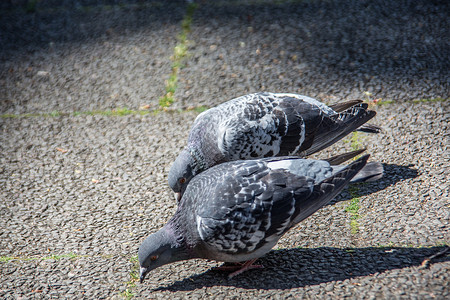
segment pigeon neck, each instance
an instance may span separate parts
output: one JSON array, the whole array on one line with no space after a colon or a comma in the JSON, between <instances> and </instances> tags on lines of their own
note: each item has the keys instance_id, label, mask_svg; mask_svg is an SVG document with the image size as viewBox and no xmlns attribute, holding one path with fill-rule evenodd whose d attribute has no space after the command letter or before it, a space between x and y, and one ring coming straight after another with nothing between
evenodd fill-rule
<instances>
[{"instance_id":1,"label":"pigeon neck","mask_svg":"<svg viewBox=\"0 0 450 300\"><path fill-rule=\"evenodd\" d=\"M192 240L187 232L183 231L182 227L177 225L181 220L177 217L177 213L167 225L166 223L166 232L170 235L170 239L172 242L173 247L180 250L178 254L182 260L185 259L196 258L197 256L195 250L194 251L195 245L195 241Z\"/></svg>"},{"instance_id":2,"label":"pigeon neck","mask_svg":"<svg viewBox=\"0 0 450 300\"><path fill-rule=\"evenodd\" d=\"M189 147L188 145L187 150L188 152L192 158L194 162L194 166L193 171L194 169L194 174L192 175L195 175L207 169L208 168L205 157L204 157L202 153L199 149L198 147L193 146Z\"/></svg>"},{"instance_id":3,"label":"pigeon neck","mask_svg":"<svg viewBox=\"0 0 450 300\"><path fill-rule=\"evenodd\" d=\"M165 247L171 248L172 257L171 262L179 261L184 260L191 258L190 254L182 238L178 234L173 227L168 224L159 232L163 235L163 239L165 242Z\"/></svg>"}]
</instances>

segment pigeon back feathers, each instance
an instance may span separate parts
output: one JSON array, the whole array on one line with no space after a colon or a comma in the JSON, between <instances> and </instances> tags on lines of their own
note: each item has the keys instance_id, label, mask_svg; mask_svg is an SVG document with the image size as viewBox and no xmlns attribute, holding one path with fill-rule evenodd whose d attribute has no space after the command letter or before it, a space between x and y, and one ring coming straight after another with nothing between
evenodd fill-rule
<instances>
[{"instance_id":1,"label":"pigeon back feathers","mask_svg":"<svg viewBox=\"0 0 450 300\"><path fill-rule=\"evenodd\" d=\"M242 261L261 256L272 248L283 234L293 226L313 213L334 198L366 163L368 156L366 156L337 172L325 161L306 160L297 158L267 159L229 162L214 167L194 178L188 187L180 203L177 214L183 214L185 220L177 220L187 226L191 236L195 233L199 240L195 246L207 258L228 261Z\"/></svg>"},{"instance_id":2,"label":"pigeon back feathers","mask_svg":"<svg viewBox=\"0 0 450 300\"><path fill-rule=\"evenodd\" d=\"M331 166L328 162L311 160L294 157L270 158L251 160L243 160L224 163L211 168L193 178L183 196L175 214L163 228L146 238L139 248L138 257L140 265L140 277L141 283L150 271L163 265L177 261L195 258L202 258L228 262L252 261L266 254L289 229L312 214L335 197L366 164L369 155L366 155L347 166Z\"/></svg>"},{"instance_id":3,"label":"pigeon back feathers","mask_svg":"<svg viewBox=\"0 0 450 300\"><path fill-rule=\"evenodd\" d=\"M188 138L188 143L182 155L190 154L192 158L177 159L169 172L170 184L174 191L183 191L192 177L217 164L229 161L291 155L306 156L321 150L338 141L351 132L360 128L370 132L376 132L378 128L374 126L363 127L365 123L375 116L375 112L368 110L368 106L359 100L350 101L330 107L310 97L294 94L256 93L236 98L204 112L197 117ZM187 174L188 178L183 178L187 168L192 169L192 174ZM184 182L184 187L177 184L180 179Z\"/></svg>"}]
</instances>

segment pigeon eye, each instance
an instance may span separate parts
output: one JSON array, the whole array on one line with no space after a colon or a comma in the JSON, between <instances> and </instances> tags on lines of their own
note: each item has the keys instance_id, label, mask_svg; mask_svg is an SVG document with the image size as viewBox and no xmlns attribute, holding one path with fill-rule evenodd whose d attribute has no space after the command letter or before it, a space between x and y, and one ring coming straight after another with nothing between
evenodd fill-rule
<instances>
[{"instance_id":1,"label":"pigeon eye","mask_svg":"<svg viewBox=\"0 0 450 300\"><path fill-rule=\"evenodd\" d=\"M182 185L183 184L186 182L186 178L182 177L184 178L180 178L179 181Z\"/></svg>"},{"instance_id":2,"label":"pigeon eye","mask_svg":"<svg viewBox=\"0 0 450 300\"><path fill-rule=\"evenodd\" d=\"M156 255L152 256L150 258L151 261L154 261L158 259L158 256Z\"/></svg>"}]
</instances>

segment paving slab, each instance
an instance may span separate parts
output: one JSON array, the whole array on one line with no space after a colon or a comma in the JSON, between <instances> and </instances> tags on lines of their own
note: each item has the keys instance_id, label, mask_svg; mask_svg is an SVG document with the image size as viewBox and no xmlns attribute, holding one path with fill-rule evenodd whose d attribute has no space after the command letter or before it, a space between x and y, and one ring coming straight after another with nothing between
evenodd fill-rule
<instances>
[{"instance_id":1,"label":"paving slab","mask_svg":"<svg viewBox=\"0 0 450 300\"><path fill-rule=\"evenodd\" d=\"M36 12L26 14L17 7L5 8L0 14L0 40L1 46L0 57L0 113L14 114L59 111L66 112L123 108L137 109L146 105L157 107L159 98L165 93L165 82L169 76L172 63L170 59L177 41L176 37L180 30L179 24L185 11L185 2L163 3L159 1L144 2L140 1L121 2L113 1L68 1L58 4L51 1L37 1Z\"/></svg>"},{"instance_id":2,"label":"paving slab","mask_svg":"<svg viewBox=\"0 0 450 300\"><path fill-rule=\"evenodd\" d=\"M198 1L188 37L188 54L179 72L174 107L176 111L137 112L142 104L157 108L171 70L173 52L188 3L152 1L43 1L38 1L35 10L27 13L22 9L28 1L13 1L0 3L0 90L0 288L0 297L7 299L53 298L160 299L300 298L313 299L365 298L372 299L448 299L450 295L450 257L448 252L432 259L427 264L427 259L445 250L449 246L450 202L449 192L450 172L449 138L450 104L448 98L449 52L444 30L448 24L444 1L278 1L274 4L269 1ZM373 123L382 127L384 132L376 135L358 133L313 157L322 158L358 147L367 147L371 160L383 162L386 176L377 182L350 186L328 205L287 233L273 250L261 259L265 269L250 271L229 281L225 273L211 270L220 263L197 259L165 266L151 272L143 285L137 282L136 250L145 237L159 229L175 212L176 204L167 182L167 172L178 153L185 145L189 129L198 112L183 109L202 105L213 106L236 96L262 90L298 92L333 102L346 98L364 98L364 90L373 93L368 99L381 98L392 101L379 105L371 104L378 114ZM112 114L108 110L127 106L134 111Z\"/></svg>"},{"instance_id":3,"label":"paving slab","mask_svg":"<svg viewBox=\"0 0 450 300\"><path fill-rule=\"evenodd\" d=\"M262 259L265 269L248 273L233 280L226 279L226 274L210 270L219 263L200 260L176 263L153 271L145 283L130 287L131 273L136 272L135 258L138 246L146 236L160 228L176 210L176 204L167 184L167 172L178 151L184 146L188 129L197 113L183 112L120 116L86 115L53 117L1 118L1 212L0 225L2 229L0 255L9 259L0 263L3 281L0 288L3 297L61 296L71 292L74 296L90 298L118 296L128 288L138 298L232 297L247 298L268 296L273 297L355 297L362 295L369 297L395 297L444 298L448 293L449 255L438 258L427 268L419 267L424 259L444 249L449 242L449 172L448 147L445 141L449 117L448 102L427 103L379 106L376 122L384 128L383 134L360 136L360 144L367 147L372 159L385 163L386 178L374 183L354 186L344 191L334 201L300 224L283 237L275 249ZM357 232L352 231L352 215L345 209L356 196L359 202ZM345 140L319 156L325 156L352 148Z\"/></svg>"},{"instance_id":4,"label":"paving slab","mask_svg":"<svg viewBox=\"0 0 450 300\"><path fill-rule=\"evenodd\" d=\"M180 75L180 83L176 95L180 106L185 107L194 103L201 105L215 105L237 96L259 91L282 92L295 92L328 101L335 101L349 98L358 99L364 97L364 92L371 92L374 97L390 100L406 100L441 97L448 98L449 90L450 53L446 31L448 27L447 9L448 5L441 1L369 1L341 0L334 1L243 1L208 1L201 4L195 12L190 36L190 55Z\"/></svg>"}]
</instances>

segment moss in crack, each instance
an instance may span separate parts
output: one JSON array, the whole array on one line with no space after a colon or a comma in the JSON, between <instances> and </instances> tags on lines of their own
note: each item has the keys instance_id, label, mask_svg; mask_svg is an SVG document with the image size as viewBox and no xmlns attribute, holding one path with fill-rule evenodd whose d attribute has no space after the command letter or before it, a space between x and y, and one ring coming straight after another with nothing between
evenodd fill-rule
<instances>
[{"instance_id":1,"label":"moss in crack","mask_svg":"<svg viewBox=\"0 0 450 300\"><path fill-rule=\"evenodd\" d=\"M423 103L444 102L449 101L449 99L441 98L442 97L438 97L436 98L425 98L412 100L411 103L416 104ZM377 106L381 106L393 104L396 101L390 100L382 100L381 98L379 99L371 100L371 103L375 103Z\"/></svg>"},{"instance_id":2,"label":"moss in crack","mask_svg":"<svg viewBox=\"0 0 450 300\"><path fill-rule=\"evenodd\" d=\"M132 291L132 290L127 288L127 289L120 294L123 298L128 300L133 298L135 295Z\"/></svg>"},{"instance_id":3,"label":"moss in crack","mask_svg":"<svg viewBox=\"0 0 450 300\"><path fill-rule=\"evenodd\" d=\"M188 53L188 43L187 36L191 30L192 18L197 7L197 4L193 3L189 3L186 10L183 20L181 23L181 33L177 37L178 42L173 50L173 54L170 59L172 60L172 71L169 76L169 78L166 82L165 94L159 99L159 106L163 108L168 107L175 101L174 95L176 90L178 86L178 74L180 70L183 66L183 62Z\"/></svg>"},{"instance_id":4,"label":"moss in crack","mask_svg":"<svg viewBox=\"0 0 450 300\"><path fill-rule=\"evenodd\" d=\"M351 135L343 140L344 143L349 144L350 144L352 151L358 150L363 148L362 137L362 136L359 132L355 131L351 133ZM355 157L354 160L355 160L359 157Z\"/></svg>"},{"instance_id":5,"label":"moss in crack","mask_svg":"<svg viewBox=\"0 0 450 300\"><path fill-rule=\"evenodd\" d=\"M20 256L16 257L12 256L0 256L0 262L5 263L9 262L10 261L23 261L44 260L51 260L49 259L55 260L59 260L64 258L75 259L83 257L87 257L87 255L80 255L70 252L72 253L56 255L58 254L52 254L48 256L38 257L34 257Z\"/></svg>"},{"instance_id":6,"label":"moss in crack","mask_svg":"<svg viewBox=\"0 0 450 300\"><path fill-rule=\"evenodd\" d=\"M193 106L185 109L181 109L171 110L166 108L162 109L146 110L131 110L127 108L119 108L112 110L101 110L87 111L65 112L53 111L50 113L36 113L14 114L4 114L0 115L0 118L16 118L49 117L66 117L88 115L118 116L137 115L145 115L149 114L156 115L163 111L170 111L182 113L191 111L195 111L201 113L209 108L206 106Z\"/></svg>"},{"instance_id":7,"label":"moss in crack","mask_svg":"<svg viewBox=\"0 0 450 300\"><path fill-rule=\"evenodd\" d=\"M199 107L194 107L193 110L199 113L201 113L207 110L209 108L205 106L197 106Z\"/></svg>"},{"instance_id":8,"label":"moss in crack","mask_svg":"<svg viewBox=\"0 0 450 300\"><path fill-rule=\"evenodd\" d=\"M131 270L129 274L130 276L130 280L126 283L126 287L125 291L121 292L120 294L123 298L128 300L133 298L135 295L133 291L133 289L136 285L136 284L139 280L139 272L138 274L139 267L137 254L129 259L130 263L132 263L132 265Z\"/></svg>"},{"instance_id":9,"label":"moss in crack","mask_svg":"<svg viewBox=\"0 0 450 300\"><path fill-rule=\"evenodd\" d=\"M351 233L356 235L359 231L359 226L358 219L360 218L359 211L360 205L359 207L360 200L358 191L359 189L357 185L350 185L348 189L349 192L352 197L349 204L344 210L350 214L350 223Z\"/></svg>"},{"instance_id":10,"label":"moss in crack","mask_svg":"<svg viewBox=\"0 0 450 300\"><path fill-rule=\"evenodd\" d=\"M376 104L376 105L380 106L387 105L394 103L394 101L392 100L379 100L381 101L377 101Z\"/></svg>"},{"instance_id":11,"label":"moss in crack","mask_svg":"<svg viewBox=\"0 0 450 300\"><path fill-rule=\"evenodd\" d=\"M37 2L39 1L35 0L28 0L26 5L25 7L25 11L28 13L32 13L36 12Z\"/></svg>"},{"instance_id":12,"label":"moss in crack","mask_svg":"<svg viewBox=\"0 0 450 300\"><path fill-rule=\"evenodd\" d=\"M445 102L449 100L450 99L446 99L439 97L435 98L428 98L418 99L411 101L414 103L420 103L437 102Z\"/></svg>"},{"instance_id":13,"label":"moss in crack","mask_svg":"<svg viewBox=\"0 0 450 300\"><path fill-rule=\"evenodd\" d=\"M172 69L168 79L166 82L165 93L159 100L159 104L161 108L166 108L173 104L175 100L174 95L177 88L179 70L183 67L183 62L188 53L188 42L187 37L191 29L193 15L198 5L194 3L189 3L187 7L186 12L181 24L182 29L181 33L177 37L178 42L174 49L172 57L171 55L172 65Z\"/></svg>"}]
</instances>

